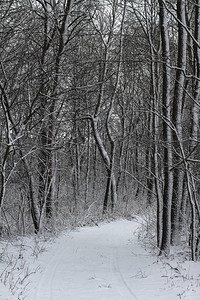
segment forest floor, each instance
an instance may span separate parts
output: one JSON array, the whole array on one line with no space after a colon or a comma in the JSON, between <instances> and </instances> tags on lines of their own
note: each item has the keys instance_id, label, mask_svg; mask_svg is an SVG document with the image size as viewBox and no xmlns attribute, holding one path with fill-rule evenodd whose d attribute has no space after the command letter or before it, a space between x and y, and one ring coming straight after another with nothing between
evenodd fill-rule
<instances>
[{"instance_id":1,"label":"forest floor","mask_svg":"<svg viewBox=\"0 0 200 300\"><path fill-rule=\"evenodd\" d=\"M200 262L185 261L181 256L171 255L169 259L159 257L149 248L145 249L145 244L137 238L141 230L141 218L129 220L119 220L108 223L103 223L98 226L90 227L82 227L70 232L65 232L54 238L47 237L35 238L22 238L9 243L5 241L0 241L0 300L9 300L26 299L31 300L96 300L174 300L178 299L193 300L200 300Z\"/></svg>"}]
</instances>

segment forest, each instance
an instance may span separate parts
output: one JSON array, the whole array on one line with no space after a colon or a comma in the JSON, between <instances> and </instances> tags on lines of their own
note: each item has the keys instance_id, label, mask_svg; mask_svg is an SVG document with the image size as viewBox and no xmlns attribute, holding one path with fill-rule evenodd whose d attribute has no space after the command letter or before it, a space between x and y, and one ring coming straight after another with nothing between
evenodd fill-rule
<instances>
[{"instance_id":1,"label":"forest","mask_svg":"<svg viewBox=\"0 0 200 300\"><path fill-rule=\"evenodd\" d=\"M154 225L156 246L160 249L160 255L168 255L173 245L189 249L190 260L200 259L200 143L199 121L200 103L200 0L6 0L0 0L0 238L35 233L64 227L71 223L75 226L88 224L97 222L103 218L118 216L130 217L151 208L153 212L151 221Z\"/></svg>"}]
</instances>

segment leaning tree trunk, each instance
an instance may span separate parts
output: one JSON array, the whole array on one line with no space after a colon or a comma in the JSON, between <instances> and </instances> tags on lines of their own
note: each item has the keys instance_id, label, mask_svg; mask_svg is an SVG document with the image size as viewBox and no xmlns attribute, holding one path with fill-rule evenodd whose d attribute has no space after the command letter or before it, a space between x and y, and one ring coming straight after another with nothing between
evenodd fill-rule
<instances>
[{"instance_id":1,"label":"leaning tree trunk","mask_svg":"<svg viewBox=\"0 0 200 300\"><path fill-rule=\"evenodd\" d=\"M104 214L107 210L108 206L108 197L110 192L111 186L114 187L113 192L115 193L116 187L115 178L114 174L112 170L111 164L112 156L111 159L104 145L101 137L98 130L98 118L96 117L94 117L90 119L91 121L92 126L95 139L96 143L102 158L105 164L107 171L108 176L107 179L107 184L106 189L103 206L103 212ZM111 200L114 201L116 201L116 199ZM114 194L112 195L116 196L116 194ZM113 184L114 181L114 186Z\"/></svg>"},{"instance_id":2,"label":"leaning tree trunk","mask_svg":"<svg viewBox=\"0 0 200 300\"><path fill-rule=\"evenodd\" d=\"M106 133L109 143L110 148L105 146L101 137L98 127L98 123L102 110L104 98L104 94L107 72L108 72L109 52L113 35L114 26L116 25L116 2L113 3L113 10L111 26L107 41L104 40L104 35L98 31L101 35L104 47L103 57L103 61L100 65L99 83L100 81L97 103L95 108L95 112L93 117L88 117L91 121L95 140L107 170L107 182L106 189L103 206L103 213L105 213L108 207L108 203L109 195L111 196L111 207L112 211L117 200L117 189L114 169L115 163L115 138L112 129L113 124L112 120L112 116L118 88L120 76L123 42L123 32L124 24L126 9L126 0L124 2L119 35L119 50L118 61L116 69L116 77L113 89L113 91L109 100L108 108L106 118Z\"/></svg>"}]
</instances>

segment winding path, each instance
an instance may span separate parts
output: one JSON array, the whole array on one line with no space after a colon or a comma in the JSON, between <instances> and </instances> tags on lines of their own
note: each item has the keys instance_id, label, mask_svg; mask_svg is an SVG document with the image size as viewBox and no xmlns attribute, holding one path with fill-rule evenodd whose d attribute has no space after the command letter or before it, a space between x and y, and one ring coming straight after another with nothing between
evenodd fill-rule
<instances>
[{"instance_id":1,"label":"winding path","mask_svg":"<svg viewBox=\"0 0 200 300\"><path fill-rule=\"evenodd\" d=\"M132 253L132 244L129 240L133 238L133 232L136 228L136 223L123 220L94 227L81 228L78 232L74 232L65 237L60 238L58 245L55 249L40 276L34 293L30 299L37 300L109 300L136 300L138 299L134 293L134 287L127 283L127 278L130 282L131 272L130 257L134 257ZM127 273L127 265L129 269Z\"/></svg>"}]
</instances>

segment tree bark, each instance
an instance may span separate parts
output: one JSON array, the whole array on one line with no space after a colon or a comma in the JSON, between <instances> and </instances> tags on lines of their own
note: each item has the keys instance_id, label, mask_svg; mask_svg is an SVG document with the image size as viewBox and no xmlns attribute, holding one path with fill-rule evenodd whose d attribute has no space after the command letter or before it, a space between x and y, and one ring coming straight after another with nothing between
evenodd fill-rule
<instances>
[{"instance_id":1,"label":"tree bark","mask_svg":"<svg viewBox=\"0 0 200 300\"><path fill-rule=\"evenodd\" d=\"M173 106L173 115L172 115L174 126L176 130L173 133L173 146L175 150L174 161L175 165L180 159L180 152L179 143L182 142L182 119L183 103L184 91L185 79L186 57L187 37L187 33L183 26L186 26L185 9L185 1L181 0L177 0L177 5L178 32L178 47L177 68L176 73L174 93ZM181 167L174 168L173 194L172 197L172 205L171 220L172 224L171 239L172 244L178 244L180 241L180 231L179 233L180 226L179 222L180 220L179 216L181 205L182 198L183 194L183 186L184 172Z\"/></svg>"},{"instance_id":2,"label":"tree bark","mask_svg":"<svg viewBox=\"0 0 200 300\"><path fill-rule=\"evenodd\" d=\"M200 110L199 108L200 86L200 49L198 45L196 45L200 43L200 0L196 0L195 5L195 39L198 43L194 43L194 73L195 77L193 98L192 115L192 119L191 142L191 148L192 154L190 158L194 158L194 150L198 146L199 124L199 114ZM196 188L194 178L189 178L192 182L193 188L193 195L191 192L191 198L193 197L194 199L190 199L192 218L191 226L192 230L191 246L192 258L194 260L196 259L196 255L198 255L199 239L195 236L197 235L196 230L196 219L195 215L197 210L198 216L198 223L200 223L200 210L198 200L197 201ZM188 166L190 172L190 176L193 176L194 170L194 166ZM188 192L190 192L190 186L188 186ZM188 178L188 184L190 183Z\"/></svg>"},{"instance_id":3,"label":"tree bark","mask_svg":"<svg viewBox=\"0 0 200 300\"><path fill-rule=\"evenodd\" d=\"M172 136L171 127L168 125L171 121L171 112L170 108L171 96L170 98L171 85L170 80L171 82L169 63L170 65L170 54L169 39L167 23L167 13L164 0L159 0L159 4L160 12L159 10L161 34L162 46L163 85L162 97L163 115L163 131L164 153L163 161L164 167L164 179L163 202L163 209L162 232L162 239L160 251L160 254L168 255L170 251L171 231L171 207L172 193L173 177L172 173L170 169L172 165Z\"/></svg>"}]
</instances>

